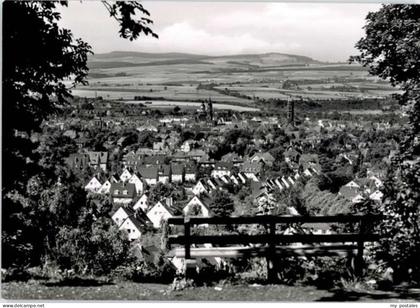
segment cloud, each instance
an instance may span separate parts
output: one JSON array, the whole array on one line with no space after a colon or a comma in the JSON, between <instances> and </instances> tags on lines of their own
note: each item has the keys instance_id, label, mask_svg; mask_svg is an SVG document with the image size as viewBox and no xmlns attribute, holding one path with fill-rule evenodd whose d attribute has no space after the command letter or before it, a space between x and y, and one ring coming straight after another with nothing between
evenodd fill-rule
<instances>
[{"instance_id":1,"label":"cloud","mask_svg":"<svg viewBox=\"0 0 420 308\"><path fill-rule=\"evenodd\" d=\"M277 51L285 49L297 49L300 45L296 42L283 43L281 42L269 42L245 32L239 35L233 35L217 33L210 33L202 29L198 29L187 22L183 22L174 24L161 30L159 34L159 41L154 41L148 40L148 46L143 47L149 50L154 50L158 49L163 51L172 50L170 51L191 52L214 55L227 54L232 54L258 52L265 51L263 52ZM143 44L139 41L139 45Z\"/></svg>"},{"instance_id":2,"label":"cloud","mask_svg":"<svg viewBox=\"0 0 420 308\"><path fill-rule=\"evenodd\" d=\"M68 8L63 9L63 24L72 29L76 36L84 37L93 47L95 52L106 52L114 50L122 50L160 52L184 52L215 55L241 53L250 53L279 52L300 54L327 61L346 60L348 56L356 52L354 45L363 34L364 19L368 12L379 8L379 4L297 3L268 3L178 2L144 2L155 23L153 28L159 35L159 40L143 37L133 43L118 37L118 27L115 21L107 17L106 12L99 2L84 3L71 2Z\"/></svg>"}]
</instances>

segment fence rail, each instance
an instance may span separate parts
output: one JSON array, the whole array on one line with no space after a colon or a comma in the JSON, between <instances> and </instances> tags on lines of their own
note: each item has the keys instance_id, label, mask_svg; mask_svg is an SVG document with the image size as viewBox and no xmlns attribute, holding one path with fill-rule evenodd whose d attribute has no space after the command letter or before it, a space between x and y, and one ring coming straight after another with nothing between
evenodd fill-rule
<instances>
[{"instance_id":1,"label":"fence rail","mask_svg":"<svg viewBox=\"0 0 420 308\"><path fill-rule=\"evenodd\" d=\"M363 267L363 257L364 243L378 241L381 237L366 230L381 218L377 215L346 215L324 216L269 216L237 217L174 217L168 219L168 225L184 225L184 234L168 235L168 245L184 245L182 254L179 248L174 253L187 259L192 259L191 249L193 249L193 257L220 256L238 257L248 255L264 254L269 262L269 275L273 276L276 268L276 256L290 254L304 255L310 253L314 255L327 255L333 250L357 252L355 262L356 274L360 275ZM320 223L335 223L360 223L358 232L337 233L329 234L276 234L277 224ZM240 225L242 224L257 224L267 227L268 232L264 234L253 235L245 234L195 235L191 235L191 227L195 225ZM261 244L267 247L226 247L194 248L190 247L197 244L208 244L220 246L236 244L240 245ZM284 246L284 244L303 243L313 245L305 247Z\"/></svg>"}]
</instances>

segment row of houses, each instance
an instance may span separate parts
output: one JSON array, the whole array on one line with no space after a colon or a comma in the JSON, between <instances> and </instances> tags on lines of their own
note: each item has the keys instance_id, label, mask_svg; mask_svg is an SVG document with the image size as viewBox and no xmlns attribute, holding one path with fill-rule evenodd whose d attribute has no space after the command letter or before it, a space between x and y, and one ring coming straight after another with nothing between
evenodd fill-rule
<instances>
[{"instance_id":1,"label":"row of houses","mask_svg":"<svg viewBox=\"0 0 420 308\"><path fill-rule=\"evenodd\" d=\"M366 178L360 179L354 179L343 186L339 190L338 194L344 197L353 203L357 203L363 201L367 197L372 200L377 201L382 200L383 194L380 190L383 186L383 182L375 175L371 175Z\"/></svg>"}]
</instances>

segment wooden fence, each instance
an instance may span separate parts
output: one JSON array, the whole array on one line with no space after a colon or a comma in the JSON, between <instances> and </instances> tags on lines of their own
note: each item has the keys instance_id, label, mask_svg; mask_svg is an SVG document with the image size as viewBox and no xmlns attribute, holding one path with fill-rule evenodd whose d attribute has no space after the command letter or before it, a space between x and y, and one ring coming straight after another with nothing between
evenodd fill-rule
<instances>
[{"instance_id":1,"label":"wooden fence","mask_svg":"<svg viewBox=\"0 0 420 308\"><path fill-rule=\"evenodd\" d=\"M350 252L355 255L355 268L357 276L362 273L364 243L378 241L380 236L369 231L373 225L381 217L370 215L347 215L325 216L273 216L236 217L176 217L167 219L169 226L184 226L184 234L169 235L168 242L169 246L181 245L184 249L175 249L175 254L186 259L210 257L226 257L233 258L247 256L265 255L267 259L269 279L275 277L278 264L277 260L279 256L298 255L333 255L340 252ZM326 234L278 234L276 231L279 224L291 225L306 223L343 223L358 224L358 231ZM191 227L195 225L233 225L254 224L265 226L268 233L255 235L247 234L191 235ZM196 248L191 245L210 244L217 247ZM289 245L294 243L303 243L297 247ZM241 246L226 247L226 245L243 245ZM249 244L260 244L260 246L254 245Z\"/></svg>"}]
</instances>

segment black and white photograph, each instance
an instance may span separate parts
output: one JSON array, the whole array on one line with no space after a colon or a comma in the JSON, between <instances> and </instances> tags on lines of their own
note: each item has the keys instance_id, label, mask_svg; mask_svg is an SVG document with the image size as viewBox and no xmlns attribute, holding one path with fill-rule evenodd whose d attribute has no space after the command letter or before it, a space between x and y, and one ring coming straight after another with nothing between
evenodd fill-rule
<instances>
[{"instance_id":1,"label":"black and white photograph","mask_svg":"<svg viewBox=\"0 0 420 308\"><path fill-rule=\"evenodd\" d=\"M420 4L408 1L369 2L195 1L16 1L8 0L1 2L2 22L1 297L2 307L43 308L58 302L114 303L251 302L307 303L324 302L383 303L386 308L416 308L420 300Z\"/></svg>"}]
</instances>

